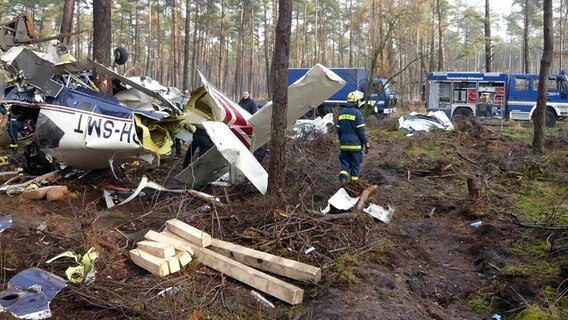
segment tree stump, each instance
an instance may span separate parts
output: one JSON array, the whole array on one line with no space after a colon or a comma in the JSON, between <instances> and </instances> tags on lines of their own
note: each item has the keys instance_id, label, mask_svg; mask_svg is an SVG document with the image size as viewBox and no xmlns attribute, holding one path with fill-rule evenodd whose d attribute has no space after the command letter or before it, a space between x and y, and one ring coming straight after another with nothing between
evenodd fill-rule
<instances>
[{"instance_id":1,"label":"tree stump","mask_svg":"<svg viewBox=\"0 0 568 320\"><path fill-rule=\"evenodd\" d=\"M470 199L475 199L479 198L479 189L478 184L475 178L473 177L468 177L467 180L467 185Z\"/></svg>"}]
</instances>

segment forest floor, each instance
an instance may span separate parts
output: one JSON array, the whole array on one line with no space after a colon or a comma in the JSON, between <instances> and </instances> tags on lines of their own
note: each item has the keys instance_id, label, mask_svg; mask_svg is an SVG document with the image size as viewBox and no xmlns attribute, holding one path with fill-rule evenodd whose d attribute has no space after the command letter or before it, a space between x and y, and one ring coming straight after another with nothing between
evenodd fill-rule
<instances>
[{"instance_id":1,"label":"forest floor","mask_svg":"<svg viewBox=\"0 0 568 320\"><path fill-rule=\"evenodd\" d=\"M249 183L227 188L209 186L201 190L218 196L229 206L208 208L204 202L196 198L146 190L144 195L122 206L106 209L102 195L103 186L110 184L135 188L143 175L170 188L181 187L172 178L181 168L182 159L165 159L160 167L127 165L117 181L109 171L92 172L81 178L62 180L71 191L64 201L25 201L19 196L0 195L0 216L11 214L13 226L0 234L0 283L3 289L15 274L27 268L38 267L64 277L66 268L73 264L72 259L61 259L49 264L45 261L67 250L82 254L93 246L101 254L95 265L98 274L91 285L69 284L55 297L50 306L54 319L416 319L490 319L496 313L503 319L568 319L568 238L566 233L568 220L568 124L560 122L556 128L546 130L546 151L542 156L531 153L532 128L513 123L488 127L475 120L463 121L454 131L421 133L410 137L396 129L396 119L368 119L367 131L371 139L371 150L364 158L361 184L346 187L354 195L373 183L379 186L369 201L396 209L388 225L359 212L354 218L326 220L315 214L339 188L336 134L332 132L312 140L292 140L287 147L286 189L277 196L262 196ZM265 307L251 295L251 288L202 265L196 260L179 272L160 279L133 264L127 254L148 230L162 230L165 220L178 218L218 238L320 267L323 278L317 283L304 283L287 280L305 290L303 303L292 306L266 295L276 308ZM466 182L469 177L479 189L479 197L470 197ZM157 293L174 285L182 289L174 295L163 297ZM0 319L14 319L10 314L0 313ZM478 228L470 225L481 220Z\"/></svg>"}]
</instances>

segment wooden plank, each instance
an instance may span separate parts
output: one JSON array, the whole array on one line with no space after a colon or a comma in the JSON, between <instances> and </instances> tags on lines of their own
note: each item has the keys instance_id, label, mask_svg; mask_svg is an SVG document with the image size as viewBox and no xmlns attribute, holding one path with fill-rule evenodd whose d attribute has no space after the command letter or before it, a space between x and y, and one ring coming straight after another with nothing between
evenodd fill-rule
<instances>
[{"instance_id":1,"label":"wooden plank","mask_svg":"<svg viewBox=\"0 0 568 320\"><path fill-rule=\"evenodd\" d=\"M206 248L200 247L178 237L181 241L185 241L195 252L195 256L199 262L209 267L265 293L277 298L290 304L300 304L303 299L303 289L295 286L234 260ZM166 230L161 234L167 234L170 232Z\"/></svg>"},{"instance_id":2,"label":"wooden plank","mask_svg":"<svg viewBox=\"0 0 568 320\"><path fill-rule=\"evenodd\" d=\"M181 266L178 258L174 256L175 257L171 257L164 259L166 260L168 264L169 274L176 273L174 272L178 272L181 270Z\"/></svg>"},{"instance_id":3,"label":"wooden plank","mask_svg":"<svg viewBox=\"0 0 568 320\"><path fill-rule=\"evenodd\" d=\"M212 242L212 237L208 234L196 228L177 219L171 219L166 221L166 225L169 231L188 241L201 247L205 247L209 246Z\"/></svg>"},{"instance_id":4,"label":"wooden plank","mask_svg":"<svg viewBox=\"0 0 568 320\"><path fill-rule=\"evenodd\" d=\"M158 232L151 230L150 230L144 235L145 239L149 240L163 243L167 244L172 245L178 250L187 251L190 255L194 256L194 252L193 249L186 244L186 241L179 241L179 239L174 238Z\"/></svg>"},{"instance_id":5,"label":"wooden plank","mask_svg":"<svg viewBox=\"0 0 568 320\"><path fill-rule=\"evenodd\" d=\"M318 282L321 278L321 269L307 264L273 255L268 253L259 251L232 243L217 239L213 239L212 244L209 249L225 256L252 267L280 275L293 279L303 281L309 281Z\"/></svg>"},{"instance_id":6,"label":"wooden plank","mask_svg":"<svg viewBox=\"0 0 568 320\"><path fill-rule=\"evenodd\" d=\"M169 271L168 262L165 260L152 255L139 249L130 250L130 257L133 262L137 265L154 274L158 276L163 277L167 275Z\"/></svg>"},{"instance_id":7,"label":"wooden plank","mask_svg":"<svg viewBox=\"0 0 568 320\"><path fill-rule=\"evenodd\" d=\"M183 267L189 264L192 260L192 258L190 254L185 250L176 250L176 252L175 256L179 261L181 267Z\"/></svg>"},{"instance_id":8,"label":"wooden plank","mask_svg":"<svg viewBox=\"0 0 568 320\"><path fill-rule=\"evenodd\" d=\"M144 240L137 243L138 248L155 256L162 258L167 258L175 256L176 253L173 245L161 242L152 241Z\"/></svg>"}]
</instances>

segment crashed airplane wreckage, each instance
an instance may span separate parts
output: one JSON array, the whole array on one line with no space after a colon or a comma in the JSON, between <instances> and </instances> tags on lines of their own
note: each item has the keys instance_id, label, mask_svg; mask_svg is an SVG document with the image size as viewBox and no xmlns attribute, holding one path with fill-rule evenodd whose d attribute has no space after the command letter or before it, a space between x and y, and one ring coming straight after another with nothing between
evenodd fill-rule
<instances>
[{"instance_id":1,"label":"crashed airplane wreckage","mask_svg":"<svg viewBox=\"0 0 568 320\"><path fill-rule=\"evenodd\" d=\"M217 89L199 72L203 85L192 92L189 99L176 88L166 87L146 77L126 77L92 60L76 61L61 44L46 52L39 51L18 42L0 56L0 62L9 75L0 105L32 126L34 144L43 152L62 164L81 170L107 168L138 159L151 163L159 163L159 159L170 154L175 134L184 130L185 124L202 126L206 129L215 146L175 177L192 188L215 181L228 173L229 182L239 181L244 177L248 178L262 194L267 191L267 173L254 157L252 153L266 143L270 137L272 106L271 102L252 116ZM324 66L316 65L302 78L288 88L288 105L287 123L291 127L295 121L345 85L344 81ZM91 80L93 71L109 75L112 79L113 95L101 93ZM123 55L120 60L123 64L125 51L119 50Z\"/></svg>"}]
</instances>

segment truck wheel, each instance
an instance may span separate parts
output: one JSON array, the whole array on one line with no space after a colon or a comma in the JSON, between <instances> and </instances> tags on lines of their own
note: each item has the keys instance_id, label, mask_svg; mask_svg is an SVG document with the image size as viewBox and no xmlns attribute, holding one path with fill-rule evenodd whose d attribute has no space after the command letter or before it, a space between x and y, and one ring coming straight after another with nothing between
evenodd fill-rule
<instances>
[{"instance_id":1,"label":"truck wheel","mask_svg":"<svg viewBox=\"0 0 568 320\"><path fill-rule=\"evenodd\" d=\"M472 117L473 115L471 109L467 108L459 108L455 110L452 118L462 119L465 118Z\"/></svg>"},{"instance_id":2,"label":"truck wheel","mask_svg":"<svg viewBox=\"0 0 568 320\"><path fill-rule=\"evenodd\" d=\"M554 127L556 123L557 117L556 118L556 113L553 109L549 108L546 109L545 118L545 126L548 127Z\"/></svg>"}]
</instances>

